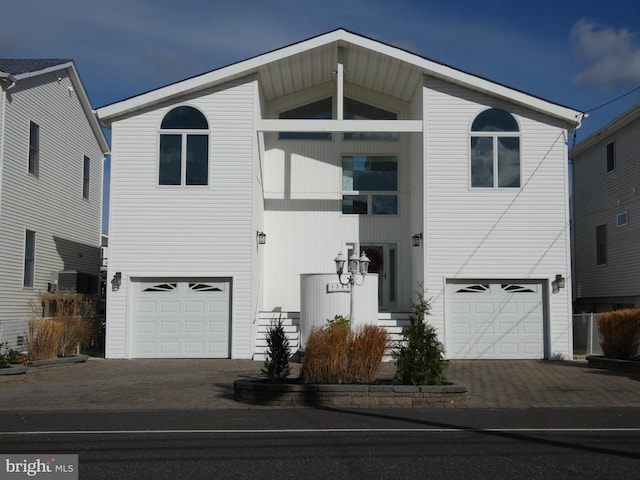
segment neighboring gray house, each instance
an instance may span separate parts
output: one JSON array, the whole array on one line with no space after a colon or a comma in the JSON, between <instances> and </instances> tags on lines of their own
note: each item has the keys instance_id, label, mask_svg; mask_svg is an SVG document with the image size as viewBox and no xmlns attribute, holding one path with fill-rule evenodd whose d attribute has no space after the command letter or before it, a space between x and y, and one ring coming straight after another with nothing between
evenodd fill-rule
<instances>
[{"instance_id":1,"label":"neighboring gray house","mask_svg":"<svg viewBox=\"0 0 640 480\"><path fill-rule=\"evenodd\" d=\"M97 293L100 261L103 160L108 151L108 145L72 60L0 59L0 341L19 346L24 340L29 320L33 315L31 304L36 301L39 292L46 291L54 284L88 293Z\"/></svg>"},{"instance_id":2,"label":"neighboring gray house","mask_svg":"<svg viewBox=\"0 0 640 480\"><path fill-rule=\"evenodd\" d=\"M569 153L573 164L573 201L575 313L608 311L621 308L640 307L640 191L640 102L571 149Z\"/></svg>"},{"instance_id":3,"label":"neighboring gray house","mask_svg":"<svg viewBox=\"0 0 640 480\"><path fill-rule=\"evenodd\" d=\"M557 289L570 274L569 192L566 138L582 117L582 113L345 30L340 29L98 109L98 116L112 129L112 155L108 278L106 356L113 358L211 357L260 358L264 350L264 328L274 318L283 317L295 338L298 324L305 329L311 321L304 313L314 301L300 284L315 275L329 275L329 282L312 291L327 302L337 298L334 259L338 251L369 255L378 289L371 302L378 311L366 320L397 331L408 313L418 285L423 284L432 300L431 320L445 344L448 358L572 358L571 286Z\"/></svg>"}]
</instances>

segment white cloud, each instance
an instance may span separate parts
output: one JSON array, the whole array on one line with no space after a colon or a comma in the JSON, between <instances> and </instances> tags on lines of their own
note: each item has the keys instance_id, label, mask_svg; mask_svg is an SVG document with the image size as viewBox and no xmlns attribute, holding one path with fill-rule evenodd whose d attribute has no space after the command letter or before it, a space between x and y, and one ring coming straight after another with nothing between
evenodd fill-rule
<instances>
[{"instance_id":1,"label":"white cloud","mask_svg":"<svg viewBox=\"0 0 640 480\"><path fill-rule=\"evenodd\" d=\"M622 87L628 88L640 85L640 46L636 41L636 33L625 28L618 30L612 28L600 26L582 18L574 24L571 34L571 41L581 70L574 76L574 84L583 87L588 87L606 90Z\"/></svg>"}]
</instances>

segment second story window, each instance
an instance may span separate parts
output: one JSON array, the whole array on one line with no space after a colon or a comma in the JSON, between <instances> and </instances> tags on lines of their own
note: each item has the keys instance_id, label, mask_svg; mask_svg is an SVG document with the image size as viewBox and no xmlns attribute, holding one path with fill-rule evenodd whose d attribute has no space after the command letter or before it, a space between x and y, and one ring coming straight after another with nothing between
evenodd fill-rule
<instances>
[{"instance_id":1,"label":"second story window","mask_svg":"<svg viewBox=\"0 0 640 480\"><path fill-rule=\"evenodd\" d=\"M320 100L285 111L280 113L279 118L284 119L333 119L333 101L332 96L324 99ZM328 132L280 132L279 137L282 140L331 140L332 134Z\"/></svg>"},{"instance_id":2,"label":"second story window","mask_svg":"<svg viewBox=\"0 0 640 480\"><path fill-rule=\"evenodd\" d=\"M159 156L159 185L208 185L209 146L208 123L204 115L197 109L187 106L181 106L173 109L166 114L161 124Z\"/></svg>"},{"instance_id":3,"label":"second story window","mask_svg":"<svg viewBox=\"0 0 640 480\"><path fill-rule=\"evenodd\" d=\"M614 142L611 142L606 145L606 164L607 172L612 172L615 168L615 147Z\"/></svg>"},{"instance_id":4,"label":"second story window","mask_svg":"<svg viewBox=\"0 0 640 480\"><path fill-rule=\"evenodd\" d=\"M28 172L36 176L39 174L40 139L39 125L33 122L30 122L29 135L29 143L28 166Z\"/></svg>"},{"instance_id":5,"label":"second story window","mask_svg":"<svg viewBox=\"0 0 640 480\"><path fill-rule=\"evenodd\" d=\"M35 261L36 239L36 234L34 231L26 230L25 238L24 261L23 284L24 287L34 287L35 275Z\"/></svg>"},{"instance_id":6,"label":"second story window","mask_svg":"<svg viewBox=\"0 0 640 480\"><path fill-rule=\"evenodd\" d=\"M84 156L83 163L83 176L82 197L85 199L89 199L90 174L90 160L88 156Z\"/></svg>"},{"instance_id":7,"label":"second story window","mask_svg":"<svg viewBox=\"0 0 640 480\"><path fill-rule=\"evenodd\" d=\"M474 121L471 128L471 147L470 151L471 187L504 188L519 188L521 184L520 179L520 132L516 119L509 113L499 109L488 109L479 114Z\"/></svg>"},{"instance_id":8,"label":"second story window","mask_svg":"<svg viewBox=\"0 0 640 480\"><path fill-rule=\"evenodd\" d=\"M596 265L607 265L607 236L606 225L600 225L596 227Z\"/></svg>"},{"instance_id":9,"label":"second story window","mask_svg":"<svg viewBox=\"0 0 640 480\"><path fill-rule=\"evenodd\" d=\"M372 156L360 155L358 156L342 156L342 163L343 170L342 179L342 214L379 215L398 215L398 160L396 156Z\"/></svg>"}]
</instances>

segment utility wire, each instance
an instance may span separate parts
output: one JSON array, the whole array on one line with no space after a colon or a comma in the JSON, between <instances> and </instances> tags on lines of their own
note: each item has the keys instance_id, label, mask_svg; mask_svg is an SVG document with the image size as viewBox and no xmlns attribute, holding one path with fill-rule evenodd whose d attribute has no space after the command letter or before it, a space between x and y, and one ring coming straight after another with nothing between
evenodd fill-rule
<instances>
[{"instance_id":1,"label":"utility wire","mask_svg":"<svg viewBox=\"0 0 640 480\"><path fill-rule=\"evenodd\" d=\"M590 113L596 110L615 102L639 90L640 90L640 86L639 86L607 102L592 108L586 111L585 113Z\"/></svg>"}]
</instances>

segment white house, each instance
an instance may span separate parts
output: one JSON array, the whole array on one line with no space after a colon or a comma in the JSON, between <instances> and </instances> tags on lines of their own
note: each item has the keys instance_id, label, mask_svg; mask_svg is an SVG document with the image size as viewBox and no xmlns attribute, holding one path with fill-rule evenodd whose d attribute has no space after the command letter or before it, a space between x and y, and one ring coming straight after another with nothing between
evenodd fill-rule
<instances>
[{"instance_id":1,"label":"white house","mask_svg":"<svg viewBox=\"0 0 640 480\"><path fill-rule=\"evenodd\" d=\"M37 301L38 292L45 291L58 280L66 287L93 294L98 285L100 250L103 160L108 151L108 145L73 63L69 60L0 59L0 342L6 342L13 347L23 345L28 320L34 315L30 304Z\"/></svg>"},{"instance_id":2,"label":"white house","mask_svg":"<svg viewBox=\"0 0 640 480\"><path fill-rule=\"evenodd\" d=\"M573 165L575 297L575 309L580 312L601 312L624 308L640 308L640 255L638 251L638 241L640 229L640 195L638 191L640 180L640 103L636 105L573 147L569 153Z\"/></svg>"},{"instance_id":3,"label":"white house","mask_svg":"<svg viewBox=\"0 0 640 480\"><path fill-rule=\"evenodd\" d=\"M303 274L335 272L333 260L338 252L365 251L373 261L370 270L379 273L378 322L392 329L407 313L421 283L432 299L431 321L442 338L449 358L566 358L571 356L571 282L557 282L571 277L566 132L578 126L582 113L342 29L337 30L98 109L98 115L112 130L109 281L115 286L108 299L106 356L114 358L155 357L210 357L259 358L264 334L260 326L273 318L294 319L289 328L296 330L301 304L300 279ZM258 232L266 233L266 244L259 244Z\"/></svg>"}]
</instances>

